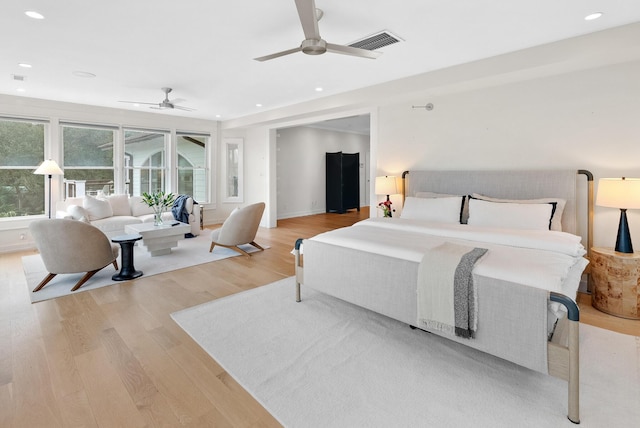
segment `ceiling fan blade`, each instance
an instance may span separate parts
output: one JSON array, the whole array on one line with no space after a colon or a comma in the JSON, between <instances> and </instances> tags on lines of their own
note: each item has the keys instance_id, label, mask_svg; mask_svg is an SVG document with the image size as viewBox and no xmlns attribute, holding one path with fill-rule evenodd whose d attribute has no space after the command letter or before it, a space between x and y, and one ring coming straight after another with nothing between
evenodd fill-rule
<instances>
[{"instance_id":1,"label":"ceiling fan blade","mask_svg":"<svg viewBox=\"0 0 640 428\"><path fill-rule=\"evenodd\" d=\"M179 98L175 98L177 99L174 99L170 101L172 104L188 102L187 101L186 99Z\"/></svg>"},{"instance_id":2,"label":"ceiling fan blade","mask_svg":"<svg viewBox=\"0 0 640 428\"><path fill-rule=\"evenodd\" d=\"M318 21L316 13L315 0L295 0L296 5L306 40L307 39L321 40L318 25Z\"/></svg>"},{"instance_id":3,"label":"ceiling fan blade","mask_svg":"<svg viewBox=\"0 0 640 428\"><path fill-rule=\"evenodd\" d=\"M291 49L272 54L256 58L254 58L254 60L262 62L280 57L301 51L301 47Z\"/></svg>"},{"instance_id":4,"label":"ceiling fan blade","mask_svg":"<svg viewBox=\"0 0 640 428\"><path fill-rule=\"evenodd\" d=\"M119 101L117 102L126 103L138 104L145 105L158 105L158 103L138 102L140 101Z\"/></svg>"},{"instance_id":5,"label":"ceiling fan blade","mask_svg":"<svg viewBox=\"0 0 640 428\"><path fill-rule=\"evenodd\" d=\"M174 104L173 108L178 110L187 111L194 111L197 109L182 106L176 105Z\"/></svg>"},{"instance_id":6,"label":"ceiling fan blade","mask_svg":"<svg viewBox=\"0 0 640 428\"><path fill-rule=\"evenodd\" d=\"M354 56L372 59L378 58L381 54L380 52L372 51L364 49L351 47L351 46L340 45L329 43L326 44L327 51L335 53Z\"/></svg>"}]
</instances>

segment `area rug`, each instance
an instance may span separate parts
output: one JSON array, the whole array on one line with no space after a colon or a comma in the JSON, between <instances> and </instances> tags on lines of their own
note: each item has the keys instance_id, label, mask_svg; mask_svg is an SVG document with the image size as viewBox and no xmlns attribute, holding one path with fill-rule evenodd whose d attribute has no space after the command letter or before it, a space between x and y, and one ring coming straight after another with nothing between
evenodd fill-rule
<instances>
[{"instance_id":1,"label":"area rug","mask_svg":"<svg viewBox=\"0 0 640 428\"><path fill-rule=\"evenodd\" d=\"M285 427L575 427L567 418L567 382L532 371L428 333L410 329L406 325L303 287L303 301L297 304L294 299L294 278L289 278L278 282L217 300L172 314L177 323ZM581 324L581 409L581 427L636 427L640 416L640 339Z\"/></svg>"},{"instance_id":2,"label":"area rug","mask_svg":"<svg viewBox=\"0 0 640 428\"><path fill-rule=\"evenodd\" d=\"M179 241L178 247L173 248L171 254L153 257L143 248L136 245L134 249L134 264L136 269L143 271L143 278L153 275L196 265L238 256L241 254L228 248L216 246L213 251L209 253L210 242L209 234L205 233L196 237ZM42 289L36 293L32 291L48 273L39 254L29 255L21 258L32 303L62 296L70 293L71 288L83 275L82 273L58 275ZM111 266L107 266L95 275L79 289L73 293L77 293L118 283L110 278L117 271ZM248 244L239 246L249 253L260 251ZM121 260L119 256L118 262L120 267Z\"/></svg>"}]
</instances>

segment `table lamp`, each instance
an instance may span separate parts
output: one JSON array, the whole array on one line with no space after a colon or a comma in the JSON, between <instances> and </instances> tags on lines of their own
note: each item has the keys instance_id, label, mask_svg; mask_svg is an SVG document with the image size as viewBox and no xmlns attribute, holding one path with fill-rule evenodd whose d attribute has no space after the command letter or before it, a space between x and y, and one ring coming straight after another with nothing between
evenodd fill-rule
<instances>
[{"instance_id":1,"label":"table lamp","mask_svg":"<svg viewBox=\"0 0 640 428\"><path fill-rule=\"evenodd\" d=\"M619 208L621 212L616 242L615 251L623 253L633 253L633 249L626 213L626 209L640 209L640 179L623 177L621 178L603 178L599 180L596 205L606 207Z\"/></svg>"},{"instance_id":2,"label":"table lamp","mask_svg":"<svg viewBox=\"0 0 640 428\"><path fill-rule=\"evenodd\" d=\"M49 220L51 217L51 185L52 175L63 175L64 173L60 168L55 161L50 159L44 161L34 172L34 174L47 175L49 180L48 214Z\"/></svg>"},{"instance_id":3,"label":"table lamp","mask_svg":"<svg viewBox=\"0 0 640 428\"><path fill-rule=\"evenodd\" d=\"M396 176L381 176L376 178L375 183L375 193L378 195L386 195L386 200L387 204L390 208L390 202L389 195L398 193L396 181ZM391 211L389 208L389 217L391 217Z\"/></svg>"}]
</instances>

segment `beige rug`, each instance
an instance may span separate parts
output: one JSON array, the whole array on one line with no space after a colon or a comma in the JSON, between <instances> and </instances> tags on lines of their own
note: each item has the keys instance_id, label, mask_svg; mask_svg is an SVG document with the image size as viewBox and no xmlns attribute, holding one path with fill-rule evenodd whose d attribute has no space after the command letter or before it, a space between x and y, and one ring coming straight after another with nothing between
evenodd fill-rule
<instances>
[{"instance_id":1,"label":"beige rug","mask_svg":"<svg viewBox=\"0 0 640 428\"><path fill-rule=\"evenodd\" d=\"M175 313L171 316L190 335L279 421L286 427L519 427L577 427L567 419L567 382L532 371L434 335L411 329L406 325L303 287L303 302L294 302L294 279L290 278L263 287L240 293ZM581 428L638 427L640 419L640 338L616 333L581 324L580 386Z\"/></svg>"},{"instance_id":2,"label":"beige rug","mask_svg":"<svg viewBox=\"0 0 640 428\"><path fill-rule=\"evenodd\" d=\"M209 252L210 242L209 233L205 233L196 237L179 241L178 247L172 249L172 253L167 255L151 257L145 249L138 246L134 246L134 264L136 269L143 271L143 278L149 276L196 265L220 260L241 255L237 252L223 247L216 246L211 254ZM69 294L72 287L83 275L82 273L58 275L42 289L36 293L31 292L47 274L45 267L39 254L22 257L22 262L32 303L58 297ZM78 293L89 290L115 284L111 277L116 272L113 266L108 266L100 271L79 289L73 293ZM244 245L240 247L250 253L258 251L254 246ZM118 262L120 268L121 261L119 257Z\"/></svg>"}]
</instances>

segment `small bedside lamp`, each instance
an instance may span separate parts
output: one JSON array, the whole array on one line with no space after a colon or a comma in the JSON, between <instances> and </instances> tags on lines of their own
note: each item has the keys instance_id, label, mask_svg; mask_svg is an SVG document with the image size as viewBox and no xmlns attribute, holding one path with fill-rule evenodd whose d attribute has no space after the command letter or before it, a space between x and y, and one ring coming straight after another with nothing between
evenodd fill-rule
<instances>
[{"instance_id":1,"label":"small bedside lamp","mask_svg":"<svg viewBox=\"0 0 640 428\"><path fill-rule=\"evenodd\" d=\"M49 159L42 162L42 163L34 172L34 174L44 175L48 175L49 185L49 197L48 212L49 220L51 217L51 185L52 175L63 175L63 172L54 160Z\"/></svg>"},{"instance_id":2,"label":"small bedside lamp","mask_svg":"<svg viewBox=\"0 0 640 428\"><path fill-rule=\"evenodd\" d=\"M390 202L389 195L398 193L396 181L396 176L381 176L376 178L375 183L375 193L378 195L386 195L386 201L390 207ZM389 217L391 217L391 211L389 208Z\"/></svg>"},{"instance_id":3,"label":"small bedside lamp","mask_svg":"<svg viewBox=\"0 0 640 428\"><path fill-rule=\"evenodd\" d=\"M621 212L615 249L615 251L623 253L633 253L633 249L626 214L626 209L640 209L640 179L622 177L621 179L617 178L603 178L599 180L596 205L606 207L619 208Z\"/></svg>"}]
</instances>

